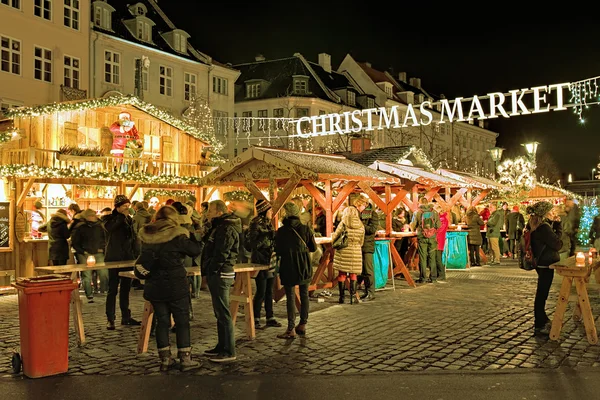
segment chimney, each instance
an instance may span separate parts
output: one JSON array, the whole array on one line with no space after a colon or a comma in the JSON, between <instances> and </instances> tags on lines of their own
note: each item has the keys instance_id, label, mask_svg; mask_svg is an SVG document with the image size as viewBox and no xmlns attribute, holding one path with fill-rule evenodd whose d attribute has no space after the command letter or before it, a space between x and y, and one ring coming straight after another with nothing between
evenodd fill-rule
<instances>
[{"instance_id":1,"label":"chimney","mask_svg":"<svg viewBox=\"0 0 600 400\"><path fill-rule=\"evenodd\" d=\"M371 146L371 139L362 137L360 138L352 138L351 143L351 153L353 154L357 154L370 150Z\"/></svg>"},{"instance_id":2,"label":"chimney","mask_svg":"<svg viewBox=\"0 0 600 400\"><path fill-rule=\"evenodd\" d=\"M398 75L398 81L406 83L407 81L407 73L405 72L399 72Z\"/></svg>"},{"instance_id":3,"label":"chimney","mask_svg":"<svg viewBox=\"0 0 600 400\"><path fill-rule=\"evenodd\" d=\"M331 65L331 57L329 54L325 53L320 53L318 56L318 62L321 67L327 72L330 73L332 72Z\"/></svg>"},{"instance_id":4,"label":"chimney","mask_svg":"<svg viewBox=\"0 0 600 400\"><path fill-rule=\"evenodd\" d=\"M446 99L446 96L444 94L440 94L440 99Z\"/></svg>"},{"instance_id":5,"label":"chimney","mask_svg":"<svg viewBox=\"0 0 600 400\"><path fill-rule=\"evenodd\" d=\"M410 78L410 82L409 83L410 85L415 87L421 89L421 79L419 78Z\"/></svg>"},{"instance_id":6,"label":"chimney","mask_svg":"<svg viewBox=\"0 0 600 400\"><path fill-rule=\"evenodd\" d=\"M264 61L266 60L264 56L262 54L258 54L257 56L256 54L255 61L259 62Z\"/></svg>"},{"instance_id":7,"label":"chimney","mask_svg":"<svg viewBox=\"0 0 600 400\"><path fill-rule=\"evenodd\" d=\"M373 67L372 66L370 62L365 62L365 65L369 68Z\"/></svg>"}]
</instances>

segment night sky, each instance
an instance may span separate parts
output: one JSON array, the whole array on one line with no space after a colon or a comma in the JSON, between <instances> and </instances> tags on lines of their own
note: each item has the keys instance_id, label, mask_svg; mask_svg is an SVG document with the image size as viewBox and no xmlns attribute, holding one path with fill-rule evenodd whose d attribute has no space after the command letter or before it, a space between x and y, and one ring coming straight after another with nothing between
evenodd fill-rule
<instances>
[{"instance_id":1,"label":"night sky","mask_svg":"<svg viewBox=\"0 0 600 400\"><path fill-rule=\"evenodd\" d=\"M423 88L433 94L445 94L449 99L544 85L582 80L600 75L600 43L597 32L597 23L578 13L577 22L565 23L556 13L551 19L538 14L503 17L501 10L487 10L498 22L486 20L483 14L468 10L457 16L431 2L419 9L392 10L385 2L365 3L325 10L322 5L334 2L320 2L318 7L311 6L310 2L280 2L285 5L251 2L227 9L219 2L190 1L190 7L181 7L186 1L160 1L160 5L178 26L192 35L191 42L199 50L222 62L240 63L252 61L258 53L269 59L288 57L298 51L311 61L317 62L319 52L331 53L333 68L337 67L348 52L358 61L368 61L378 70L406 71L409 77L421 77ZM533 139L541 142L538 153L547 152L556 160L562 173L572 173L580 179L589 179L599 160L600 150L596 136L600 128L600 107L594 105L584 112L585 124L581 124L572 110L491 120L488 128L499 133L498 146L507 148L505 156L524 155L524 150L519 144ZM565 90L565 101L570 98ZM510 22L515 20L535 22Z\"/></svg>"}]
</instances>

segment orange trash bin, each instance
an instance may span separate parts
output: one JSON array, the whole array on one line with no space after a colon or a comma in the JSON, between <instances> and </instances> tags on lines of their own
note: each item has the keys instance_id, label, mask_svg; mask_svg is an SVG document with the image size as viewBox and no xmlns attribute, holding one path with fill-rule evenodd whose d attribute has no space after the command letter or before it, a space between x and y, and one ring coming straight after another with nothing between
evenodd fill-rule
<instances>
[{"instance_id":1,"label":"orange trash bin","mask_svg":"<svg viewBox=\"0 0 600 400\"><path fill-rule=\"evenodd\" d=\"M13 285L18 291L18 295L20 330L21 358L24 375L31 378L38 378L68 372L69 315L71 292L78 287L70 278L60 275L46 275L41 277L19 279Z\"/></svg>"}]
</instances>

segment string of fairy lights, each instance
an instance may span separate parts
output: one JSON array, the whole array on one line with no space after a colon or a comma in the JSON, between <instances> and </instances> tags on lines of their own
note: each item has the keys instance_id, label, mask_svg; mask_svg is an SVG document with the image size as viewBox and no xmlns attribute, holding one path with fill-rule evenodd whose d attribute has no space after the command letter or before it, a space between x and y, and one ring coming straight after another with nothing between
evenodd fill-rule
<instances>
[{"instance_id":1,"label":"string of fairy lights","mask_svg":"<svg viewBox=\"0 0 600 400\"><path fill-rule=\"evenodd\" d=\"M570 102L574 112L582 123L584 122L583 113L584 109L588 109L592 105L600 103L599 89L598 80L600 77L595 77L575 82L569 83L569 89L571 96L569 102Z\"/></svg>"}]
</instances>

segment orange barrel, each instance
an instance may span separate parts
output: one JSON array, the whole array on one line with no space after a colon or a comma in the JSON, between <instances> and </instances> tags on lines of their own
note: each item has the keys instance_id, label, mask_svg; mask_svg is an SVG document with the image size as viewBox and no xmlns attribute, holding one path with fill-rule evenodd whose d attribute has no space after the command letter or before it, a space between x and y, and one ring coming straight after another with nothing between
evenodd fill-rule
<instances>
[{"instance_id":1,"label":"orange barrel","mask_svg":"<svg viewBox=\"0 0 600 400\"><path fill-rule=\"evenodd\" d=\"M18 290L21 354L24 375L31 378L37 378L64 373L68 371L69 317L69 308L72 291L78 287L70 278L60 275L46 275L41 277L19 279L12 285Z\"/></svg>"}]
</instances>

